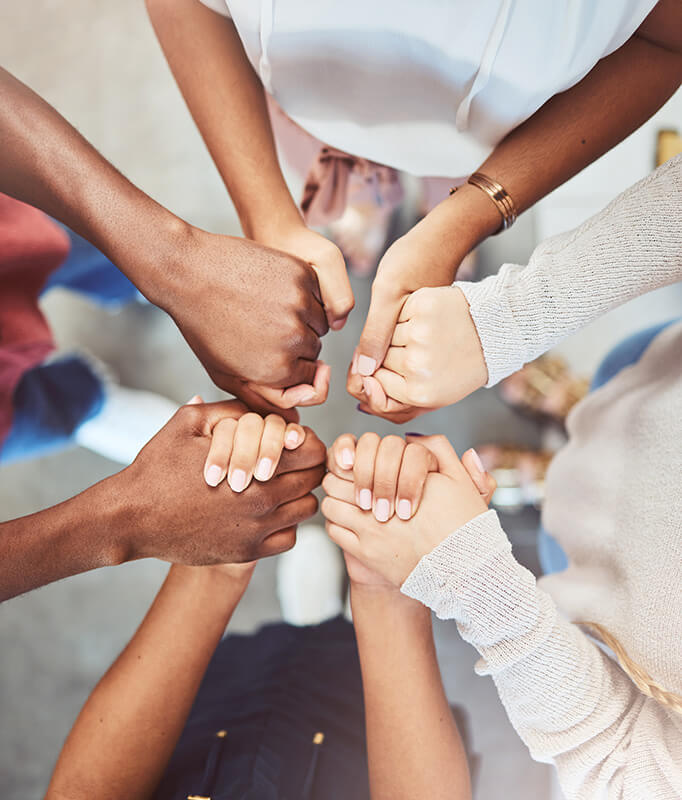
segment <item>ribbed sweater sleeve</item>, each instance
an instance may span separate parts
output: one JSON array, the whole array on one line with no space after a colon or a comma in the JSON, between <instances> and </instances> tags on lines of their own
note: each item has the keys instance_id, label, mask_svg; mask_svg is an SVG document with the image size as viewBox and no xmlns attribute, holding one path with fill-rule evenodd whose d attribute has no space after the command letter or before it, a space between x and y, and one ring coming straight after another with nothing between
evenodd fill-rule
<instances>
[{"instance_id":1,"label":"ribbed sweater sleeve","mask_svg":"<svg viewBox=\"0 0 682 800\"><path fill-rule=\"evenodd\" d=\"M651 290L682 280L682 155L678 155L617 197L607 207L574 230L549 238L535 249L527 266L504 264L497 274L476 283L456 282L467 298L482 345L488 369L488 386L494 385L546 351L553 345L611 309Z\"/></svg>"},{"instance_id":2,"label":"ribbed sweater sleeve","mask_svg":"<svg viewBox=\"0 0 682 800\"><path fill-rule=\"evenodd\" d=\"M482 657L475 668L480 675L491 675L510 720L536 760L556 763L561 787L567 798L669 799L682 796L682 724L673 713L641 694L620 667L575 625L561 618L551 598L536 586L534 575L515 561L508 538L501 527L496 512L488 511L458 529L419 562L402 587L402 592L432 608L441 619L454 619L463 638L477 648Z\"/></svg>"}]
</instances>

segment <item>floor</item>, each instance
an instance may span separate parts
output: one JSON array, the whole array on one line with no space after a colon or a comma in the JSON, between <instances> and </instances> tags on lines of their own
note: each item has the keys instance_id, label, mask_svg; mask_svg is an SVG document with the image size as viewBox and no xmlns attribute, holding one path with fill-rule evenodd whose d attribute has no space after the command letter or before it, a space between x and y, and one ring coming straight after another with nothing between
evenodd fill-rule
<instances>
[{"instance_id":1,"label":"floor","mask_svg":"<svg viewBox=\"0 0 682 800\"><path fill-rule=\"evenodd\" d=\"M213 231L237 232L235 216L166 69L139 0L92 4L86 0L27 0L13 5L0 29L0 47L4 65L51 101L136 183L182 216ZM167 566L154 561L146 561L71 578L0 605L0 793L4 800L31 800L41 797L63 738L88 692L133 631L160 583ZM154 307L133 306L115 314L104 313L78 298L56 290L44 302L61 349L86 346L115 369L124 384L153 389L181 403L199 391L209 400L219 396L169 319ZM549 769L533 762L507 720L490 679L473 676L476 654L461 641L453 625L435 624L440 660L449 698L468 710L474 750L482 759L476 794L478 800L494 800L503 786L506 799L549 797ZM52 505L116 470L118 466L80 448L0 470L0 521ZM447 433L458 450L487 441L538 443L540 434L533 424L514 415L492 390L483 390L455 406L420 419L416 430ZM369 301L369 282L354 280L357 306L345 331L325 338L323 357L332 364L334 376L330 399L324 407L305 411L303 418L327 443L343 431L389 431L390 425L356 413L354 401L344 392L343 377ZM275 562L262 563L233 621L233 630L248 630L279 616L274 584ZM506 237L492 240L481 250L481 273L495 270L504 259L524 263L535 244L534 216L528 213ZM535 570L534 533L537 517L533 512L506 520L519 558ZM655 300L640 308L653 319L680 305L680 292L662 304Z\"/></svg>"}]
</instances>

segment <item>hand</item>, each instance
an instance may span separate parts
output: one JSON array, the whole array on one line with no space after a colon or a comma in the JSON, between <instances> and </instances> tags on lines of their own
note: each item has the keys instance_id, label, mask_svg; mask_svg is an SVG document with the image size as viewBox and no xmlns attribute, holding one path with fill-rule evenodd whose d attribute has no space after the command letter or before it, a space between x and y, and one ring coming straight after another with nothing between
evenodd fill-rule
<instances>
[{"instance_id":1,"label":"hand","mask_svg":"<svg viewBox=\"0 0 682 800\"><path fill-rule=\"evenodd\" d=\"M309 265L295 257L243 239L210 234L195 228L189 228L174 258L178 266L170 269L170 289L159 293L163 298L162 305L170 314L218 387L249 399L255 394L272 404L282 403L284 407L324 401L328 385L328 373L316 362L321 346L320 337L329 330L316 275Z\"/></svg>"},{"instance_id":2,"label":"hand","mask_svg":"<svg viewBox=\"0 0 682 800\"><path fill-rule=\"evenodd\" d=\"M309 229L302 223L277 232L268 232L267 238L259 237L259 242L294 255L306 262L316 271L322 300L327 316L329 327L333 330L340 330L345 324L348 316L354 305L354 298L348 277L344 258L339 248L323 236Z\"/></svg>"},{"instance_id":3,"label":"hand","mask_svg":"<svg viewBox=\"0 0 682 800\"><path fill-rule=\"evenodd\" d=\"M438 468L437 461L431 452L408 434L406 441L397 436L387 436L382 439L375 433L366 433L357 440L352 434L344 434L337 439L328 452L327 466L330 472L343 479L352 482L354 489L354 501L359 508L367 511L372 510L377 521L386 522L396 513L402 520L409 520L418 509L427 475Z\"/></svg>"},{"instance_id":4,"label":"hand","mask_svg":"<svg viewBox=\"0 0 682 800\"><path fill-rule=\"evenodd\" d=\"M456 402L487 383L488 377L486 362L466 298L458 286L420 289L410 295L403 306L382 366L366 381L370 383L371 404L381 409L387 408L390 400L416 407L439 408Z\"/></svg>"},{"instance_id":5,"label":"hand","mask_svg":"<svg viewBox=\"0 0 682 800\"><path fill-rule=\"evenodd\" d=\"M127 537L124 559L155 557L176 563L200 565L250 561L290 549L295 542L296 525L314 514L317 508L317 500L311 493L320 483L324 473L325 447L312 431L305 429L305 441L296 450L283 452L274 477L266 483L254 482L240 494L223 484L213 487L207 485L201 473L209 452L214 428L225 418L239 419L246 411L242 403L230 402L184 405L142 450L131 466L112 478L112 495L120 505L121 525L131 532Z\"/></svg>"},{"instance_id":6,"label":"hand","mask_svg":"<svg viewBox=\"0 0 682 800\"><path fill-rule=\"evenodd\" d=\"M439 545L449 534L485 511L495 487L494 479L479 470L479 463L474 451L470 451L467 467L461 462L445 437L433 436L420 440L437 458L439 472L427 475L422 503L416 513L407 523L395 517L386 523L379 523L372 514L359 508L355 503L354 488L350 483L332 474L326 475L323 485L328 495L322 502L322 511L327 520L327 530L331 539L370 570L376 572L395 586L401 586L422 557ZM475 483L469 470L478 477Z\"/></svg>"}]
</instances>

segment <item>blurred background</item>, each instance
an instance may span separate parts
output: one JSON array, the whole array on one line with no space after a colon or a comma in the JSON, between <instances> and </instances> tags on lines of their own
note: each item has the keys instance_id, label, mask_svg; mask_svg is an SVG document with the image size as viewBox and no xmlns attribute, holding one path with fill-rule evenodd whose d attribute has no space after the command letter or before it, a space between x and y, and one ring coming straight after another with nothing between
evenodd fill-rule
<instances>
[{"instance_id":1,"label":"blurred background","mask_svg":"<svg viewBox=\"0 0 682 800\"><path fill-rule=\"evenodd\" d=\"M83 0L24 0L3 6L0 16L0 63L46 98L138 186L186 220L214 232L240 234L236 215L167 68L140 0L94 3ZM167 569L164 563L146 561L72 578L0 605L0 793L5 800L41 798L63 739L87 694L134 630ZM480 391L455 406L415 420L407 428L425 433L446 432L459 452L471 446L494 445L483 449L502 486L496 498L520 561L537 572L535 546L546 457L537 450L551 452L562 439L561 418L574 391L577 395L606 352L627 333L680 314L682 285L677 284L622 307L559 346L555 358L526 379L532 383ZM197 392L209 401L220 396L168 317L156 308L137 303L113 313L96 307L79 295L56 288L42 300L61 352L83 346L112 367L124 385L151 390L182 404ZM682 96L679 91L650 122L609 154L524 215L510 231L485 243L477 253L476 276L495 272L503 262L525 263L539 240L576 225L654 167L660 131L682 128ZM475 652L460 640L454 625L435 623L439 655L449 698L468 713L473 750L480 760L477 788L478 800L497 798L503 785L506 798L550 797L549 769L533 762L507 720L490 679L474 676ZM0 468L0 521L28 514L63 500L118 469L118 465L79 447L65 452ZM346 371L368 307L371 278L353 278L356 307L344 331L326 336L322 357L333 366L330 400L322 407L304 410L302 417L329 444L340 432L397 431L394 426L359 413L344 388ZM273 560L260 564L231 627L244 632L279 617ZM414 194L406 177L407 201L392 225L395 237L415 221ZM560 390L560 414L533 383L549 374Z\"/></svg>"}]
</instances>

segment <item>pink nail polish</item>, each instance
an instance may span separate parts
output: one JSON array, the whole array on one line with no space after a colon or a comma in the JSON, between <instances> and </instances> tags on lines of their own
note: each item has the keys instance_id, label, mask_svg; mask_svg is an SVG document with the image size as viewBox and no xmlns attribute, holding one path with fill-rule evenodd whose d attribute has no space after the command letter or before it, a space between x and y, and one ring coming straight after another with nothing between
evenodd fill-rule
<instances>
[{"instance_id":1,"label":"pink nail polish","mask_svg":"<svg viewBox=\"0 0 682 800\"><path fill-rule=\"evenodd\" d=\"M409 520L411 516L411 505L410 501L404 499L400 499L397 505L397 514L400 519L405 520Z\"/></svg>"},{"instance_id":2,"label":"pink nail polish","mask_svg":"<svg viewBox=\"0 0 682 800\"><path fill-rule=\"evenodd\" d=\"M228 476L228 482L233 491L238 493L244 490L246 483L246 473L240 469L236 469Z\"/></svg>"},{"instance_id":3,"label":"pink nail polish","mask_svg":"<svg viewBox=\"0 0 682 800\"><path fill-rule=\"evenodd\" d=\"M205 476L206 483L210 486L214 487L219 484L223 477L223 471L219 466L214 464L210 466L206 469Z\"/></svg>"},{"instance_id":4,"label":"pink nail polish","mask_svg":"<svg viewBox=\"0 0 682 800\"><path fill-rule=\"evenodd\" d=\"M371 510L372 506L372 492L368 489L362 489L359 493L359 504L360 508L367 511Z\"/></svg>"},{"instance_id":5,"label":"pink nail polish","mask_svg":"<svg viewBox=\"0 0 682 800\"><path fill-rule=\"evenodd\" d=\"M485 468L481 460L479 455L475 449L471 447L472 458L476 467L481 474L485 474L486 472Z\"/></svg>"},{"instance_id":6,"label":"pink nail polish","mask_svg":"<svg viewBox=\"0 0 682 800\"><path fill-rule=\"evenodd\" d=\"M259 461L254 474L257 480L264 481L268 480L271 474L273 463L271 459L267 458L264 458Z\"/></svg>"},{"instance_id":7,"label":"pink nail polish","mask_svg":"<svg viewBox=\"0 0 682 800\"><path fill-rule=\"evenodd\" d=\"M365 376L370 376L375 372L377 364L376 365L376 360L368 356L360 355L357 360L357 366L359 374Z\"/></svg>"},{"instance_id":8,"label":"pink nail polish","mask_svg":"<svg viewBox=\"0 0 682 800\"><path fill-rule=\"evenodd\" d=\"M383 522L388 521L390 514L390 504L388 500L383 498L377 500L375 507L375 517L378 521Z\"/></svg>"},{"instance_id":9,"label":"pink nail polish","mask_svg":"<svg viewBox=\"0 0 682 800\"><path fill-rule=\"evenodd\" d=\"M354 463L354 458L353 453L349 448L344 448L341 453L341 466L346 469L352 468Z\"/></svg>"},{"instance_id":10,"label":"pink nail polish","mask_svg":"<svg viewBox=\"0 0 682 800\"><path fill-rule=\"evenodd\" d=\"M290 431L285 438L285 444L290 447L295 447L299 442L299 434L295 431Z\"/></svg>"}]
</instances>

